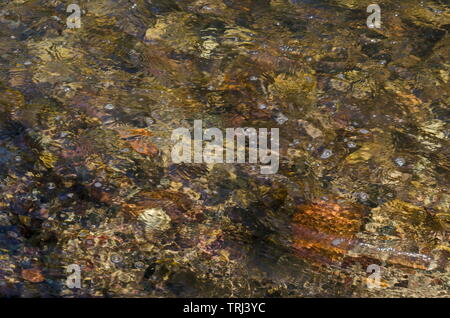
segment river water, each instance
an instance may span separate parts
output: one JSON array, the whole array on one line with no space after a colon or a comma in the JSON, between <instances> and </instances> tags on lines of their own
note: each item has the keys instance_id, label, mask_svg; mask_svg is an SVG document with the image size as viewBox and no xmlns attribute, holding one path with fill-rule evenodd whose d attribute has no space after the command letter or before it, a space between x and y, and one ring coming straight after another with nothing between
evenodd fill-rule
<instances>
[{"instance_id":1,"label":"river water","mask_svg":"<svg viewBox=\"0 0 450 318\"><path fill-rule=\"evenodd\" d=\"M445 1L379 1L381 28L367 27L369 1L343 0L292 1L282 0L111 0L107 1L3 0L0 5L0 274L0 297L387 297L449 297L449 248L448 137L450 50L450 8ZM173 130L180 128L192 129L196 120L201 120L204 129L214 127L225 134L226 128L279 129L279 163L274 174L261 174L261 163L175 163L171 155Z\"/></svg>"}]
</instances>

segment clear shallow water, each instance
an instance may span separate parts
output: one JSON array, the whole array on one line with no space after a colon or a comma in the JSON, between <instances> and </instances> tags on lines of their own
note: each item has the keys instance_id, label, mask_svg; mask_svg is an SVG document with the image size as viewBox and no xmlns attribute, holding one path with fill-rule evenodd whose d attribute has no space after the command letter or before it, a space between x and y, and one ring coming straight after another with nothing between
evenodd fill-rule
<instances>
[{"instance_id":1,"label":"clear shallow water","mask_svg":"<svg viewBox=\"0 0 450 318\"><path fill-rule=\"evenodd\" d=\"M366 25L368 1L322 1L81 1L81 28L67 29L67 4L59 1L5 1L1 3L0 62L0 190L0 295L5 296L128 296L133 297L238 296L242 297L359 296L448 296L448 192L449 8L441 1L381 1L382 29L369 29ZM280 128L280 167L276 175L263 176L254 165L171 164L169 135L177 127L191 127L200 118L206 127ZM82 268L82 289L68 289L65 267L75 263ZM373 263L382 267L382 289L368 289L366 268ZM150 211L159 211L157 222Z\"/></svg>"}]
</instances>

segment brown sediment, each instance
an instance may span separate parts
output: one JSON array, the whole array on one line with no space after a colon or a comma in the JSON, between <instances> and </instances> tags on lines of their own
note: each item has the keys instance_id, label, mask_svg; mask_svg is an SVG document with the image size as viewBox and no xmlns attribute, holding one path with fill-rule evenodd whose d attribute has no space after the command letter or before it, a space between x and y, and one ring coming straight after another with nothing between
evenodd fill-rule
<instances>
[{"instance_id":1,"label":"brown sediment","mask_svg":"<svg viewBox=\"0 0 450 318\"><path fill-rule=\"evenodd\" d=\"M23 279L24 279L33 283L39 283L44 281L46 279L45 278L42 273L41 270L34 268L30 269L23 269L21 273Z\"/></svg>"},{"instance_id":2,"label":"brown sediment","mask_svg":"<svg viewBox=\"0 0 450 318\"><path fill-rule=\"evenodd\" d=\"M199 213L201 214L201 208L194 203L186 194L167 190L162 190L160 191L142 192L137 194L130 202L122 204L125 210L132 215L138 216L148 209L157 208L162 208L171 218L175 222L184 222L191 219L192 220L196 218Z\"/></svg>"},{"instance_id":3,"label":"brown sediment","mask_svg":"<svg viewBox=\"0 0 450 318\"><path fill-rule=\"evenodd\" d=\"M147 129L126 128L120 127L115 127L114 130L118 132L121 138L130 145L132 149L141 154L146 155L152 157L156 156L158 153L158 149L153 143L149 141L147 137L153 136Z\"/></svg>"},{"instance_id":4,"label":"brown sediment","mask_svg":"<svg viewBox=\"0 0 450 318\"><path fill-rule=\"evenodd\" d=\"M297 255L324 264L336 264L358 262L361 258L383 263L392 264L416 269L429 270L434 266L432 256L426 253L414 252L393 247L383 247L384 243L381 237L376 245L366 242L357 235L362 230L363 222L363 215L360 208L355 206L344 206L334 203L319 201L320 202L298 206L298 211L293 217L293 246ZM418 214L419 208L406 205L411 210Z\"/></svg>"},{"instance_id":5,"label":"brown sediment","mask_svg":"<svg viewBox=\"0 0 450 318\"><path fill-rule=\"evenodd\" d=\"M329 262L335 262L341 260L344 256L356 243L354 239L356 234L360 229L363 223L363 214L361 208L354 206L342 206L336 203L321 201L314 203L301 205L297 208L298 212L293 215L293 246L299 255L305 256L322 261Z\"/></svg>"}]
</instances>

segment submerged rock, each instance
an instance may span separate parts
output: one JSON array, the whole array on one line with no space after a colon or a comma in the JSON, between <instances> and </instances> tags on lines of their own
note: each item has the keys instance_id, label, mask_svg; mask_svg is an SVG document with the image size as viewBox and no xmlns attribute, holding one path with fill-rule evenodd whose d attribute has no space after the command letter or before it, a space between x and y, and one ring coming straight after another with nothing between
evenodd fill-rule
<instances>
[{"instance_id":1,"label":"submerged rock","mask_svg":"<svg viewBox=\"0 0 450 318\"><path fill-rule=\"evenodd\" d=\"M138 220L143 223L147 231L163 231L169 228L171 220L168 214L162 209L153 208L151 209L146 209L139 215Z\"/></svg>"},{"instance_id":2,"label":"submerged rock","mask_svg":"<svg viewBox=\"0 0 450 318\"><path fill-rule=\"evenodd\" d=\"M318 262L329 263L340 261L345 257L348 250L355 244L354 240L359 230L363 223L363 214L360 207L352 206L345 206L331 202L319 201L319 202L306 205L301 205L297 207L297 211L293 217L293 247L300 256L310 258Z\"/></svg>"}]
</instances>

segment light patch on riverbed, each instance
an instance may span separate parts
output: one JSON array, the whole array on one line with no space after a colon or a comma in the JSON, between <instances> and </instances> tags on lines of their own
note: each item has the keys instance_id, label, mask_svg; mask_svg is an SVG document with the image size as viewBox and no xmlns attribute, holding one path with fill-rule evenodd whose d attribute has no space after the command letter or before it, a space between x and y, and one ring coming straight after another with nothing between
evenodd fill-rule
<instances>
[{"instance_id":1,"label":"light patch on riverbed","mask_svg":"<svg viewBox=\"0 0 450 318\"><path fill-rule=\"evenodd\" d=\"M163 210L159 208L152 208L146 210L139 216L139 220L144 223L146 231L163 231L169 229L171 220L168 214Z\"/></svg>"}]
</instances>

